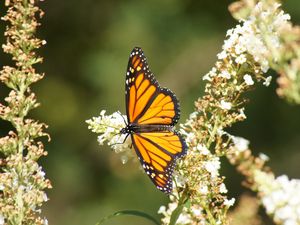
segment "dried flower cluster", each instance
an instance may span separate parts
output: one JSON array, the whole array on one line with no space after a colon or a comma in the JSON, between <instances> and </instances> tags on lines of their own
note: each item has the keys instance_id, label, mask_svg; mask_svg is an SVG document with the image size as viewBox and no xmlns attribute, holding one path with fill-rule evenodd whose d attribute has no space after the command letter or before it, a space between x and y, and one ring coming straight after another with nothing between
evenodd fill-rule
<instances>
[{"instance_id":1,"label":"dried flower cluster","mask_svg":"<svg viewBox=\"0 0 300 225\"><path fill-rule=\"evenodd\" d=\"M178 161L174 175L174 188L168 205L160 207L158 213L163 214L162 225L179 225L190 224L194 225L211 224L229 224L228 211L236 199L228 199L224 178L219 172L221 166L220 157L226 157L245 177L245 185L258 192L263 204L276 223L281 224L298 224L299 202L291 202L290 196L285 196L278 200L273 195L280 192L287 191L294 194L299 182L294 180L285 182L287 188L283 189L283 178L275 179L269 169L264 165L268 158L264 153L257 157L253 157L248 147L249 141L243 138L233 136L223 130L235 123L247 119L244 112L245 100L243 94L260 82L268 87L273 77L264 75L271 68L280 73L278 94L293 102L300 103L300 95L299 68L297 68L298 55L296 50L300 47L297 43L299 36L295 37L298 30L289 23L290 16L282 11L279 4L275 1L269 0L246 0L233 4L230 8L233 15L241 21L236 27L228 31L221 52L217 55L218 60L212 70L202 78L207 82L205 89L205 95L195 102L196 110L181 127L180 132L184 135L189 148L187 155L183 159ZM130 143L126 142L126 145L115 147L114 143L120 143L123 138L119 134L120 129L125 126L124 119L115 113L110 116L106 116L102 113L99 117L87 121L91 130L100 134L98 140L101 145L105 140L118 152L130 152ZM283 214L289 206L293 208L292 215ZM259 218L252 218L256 223L260 223ZM260 179L263 175L271 179Z\"/></svg>"},{"instance_id":2,"label":"dried flower cluster","mask_svg":"<svg viewBox=\"0 0 300 225\"><path fill-rule=\"evenodd\" d=\"M36 139L43 136L50 137L43 131L46 125L27 117L30 110L38 106L35 95L30 89L30 85L43 78L43 75L36 72L33 66L37 63L42 62L42 58L36 55L35 50L41 47L45 42L35 37L36 30L39 25L37 18L42 16L43 12L35 4L39 1L16 0L6 1L8 8L7 14L2 19L8 23L5 33L7 40L6 44L2 45L4 51L12 56L15 66L4 66L0 74L0 80L10 89L9 96L5 98L5 103L0 104L0 118L8 122L12 125L13 129L9 131L7 136L0 138L0 151L1 155L0 162L0 224L9 224L13 225L30 224L48 224L47 220L41 216L41 207L42 203L48 200L47 196L44 189L51 188L50 181L45 178L45 173L36 161L41 157L48 153L44 150L43 143Z\"/></svg>"}]
</instances>

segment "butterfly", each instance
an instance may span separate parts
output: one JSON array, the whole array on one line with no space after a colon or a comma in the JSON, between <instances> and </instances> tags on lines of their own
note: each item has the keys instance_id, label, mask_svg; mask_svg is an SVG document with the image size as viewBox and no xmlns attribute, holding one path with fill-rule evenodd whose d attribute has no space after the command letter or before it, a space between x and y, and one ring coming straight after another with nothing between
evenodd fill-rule
<instances>
[{"instance_id":1,"label":"butterfly","mask_svg":"<svg viewBox=\"0 0 300 225\"><path fill-rule=\"evenodd\" d=\"M172 191L172 175L174 168L176 159L185 155L187 151L187 146L185 141L181 135L174 129L174 125L178 122L180 115L179 103L177 98L169 89L161 88L148 66L147 60L141 48L135 47L130 54L126 76L125 85L126 115L128 123L125 128L121 129L120 133L127 135L125 139L130 135L132 140L132 144L141 163L146 173L158 189L168 194Z\"/></svg>"}]
</instances>

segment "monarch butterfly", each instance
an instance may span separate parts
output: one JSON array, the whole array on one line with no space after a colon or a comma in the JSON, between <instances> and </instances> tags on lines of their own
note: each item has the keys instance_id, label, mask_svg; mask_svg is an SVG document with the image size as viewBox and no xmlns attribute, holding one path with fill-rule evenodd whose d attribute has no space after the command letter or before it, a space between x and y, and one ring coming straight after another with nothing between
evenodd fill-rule
<instances>
[{"instance_id":1,"label":"monarch butterfly","mask_svg":"<svg viewBox=\"0 0 300 225\"><path fill-rule=\"evenodd\" d=\"M174 125L178 122L180 115L179 103L175 95L168 89L160 87L152 72L150 70L145 56L141 48L135 47L130 54L126 76L125 87L126 110L128 125L124 128L119 132L127 135L126 138L131 135L132 142L137 155L146 173L159 190L169 194L172 190L172 175L176 159L186 154L187 146L185 141L180 134L173 129Z\"/></svg>"}]
</instances>

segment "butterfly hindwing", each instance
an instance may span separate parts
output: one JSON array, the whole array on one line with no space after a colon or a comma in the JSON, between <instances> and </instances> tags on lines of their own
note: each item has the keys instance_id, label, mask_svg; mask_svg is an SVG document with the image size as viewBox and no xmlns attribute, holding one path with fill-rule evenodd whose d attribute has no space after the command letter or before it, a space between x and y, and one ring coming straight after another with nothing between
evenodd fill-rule
<instances>
[{"instance_id":1,"label":"butterfly hindwing","mask_svg":"<svg viewBox=\"0 0 300 225\"><path fill-rule=\"evenodd\" d=\"M145 56L143 52L140 48L134 48L130 55L127 71L126 80L126 109L129 123L144 124L154 124L175 125L180 117L179 103L175 95L168 89L160 87L153 74L150 70Z\"/></svg>"},{"instance_id":2,"label":"butterfly hindwing","mask_svg":"<svg viewBox=\"0 0 300 225\"><path fill-rule=\"evenodd\" d=\"M156 132L140 133L132 134L133 145L139 158L142 165L145 171L157 188L161 190L166 193L170 193L172 189L172 173L174 168L175 160L182 155L186 154L187 147L185 142L181 136L177 133L173 131L165 131L163 132Z\"/></svg>"}]
</instances>

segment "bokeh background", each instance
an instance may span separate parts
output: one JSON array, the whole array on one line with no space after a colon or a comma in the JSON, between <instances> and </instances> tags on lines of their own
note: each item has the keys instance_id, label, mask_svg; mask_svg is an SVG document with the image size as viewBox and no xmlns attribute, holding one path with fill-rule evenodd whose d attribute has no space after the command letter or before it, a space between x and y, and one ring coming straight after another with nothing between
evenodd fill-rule
<instances>
[{"instance_id":1,"label":"bokeh background","mask_svg":"<svg viewBox=\"0 0 300 225\"><path fill-rule=\"evenodd\" d=\"M132 0L128 1L118 0L74 0L70 1L48 0L39 5L47 13L42 21L42 26L39 30L39 37L46 39L48 44L39 52L44 56L44 63L37 69L46 73L46 78L33 86L42 105L30 115L49 124L49 132L53 140L45 145L50 155L40 160L54 188L48 191L50 200L44 207L44 212L50 224L61 225L95 224L101 218L118 210L131 209L142 210L158 218L157 211L160 206L168 202L167 197L155 188L148 178L139 168L139 164L135 162L121 163L120 157L105 146L99 146L96 140L97 136L88 130L85 120L98 115L103 108L109 113L119 110L125 114L124 93L124 82L129 53L134 46L142 47L148 59L152 70L162 86L166 86L175 92L180 100L182 114L180 122L184 122L194 108L193 103L203 92L204 85L201 77L210 70L216 59L216 54L220 51L227 30L237 24L226 8L233 1L225 0L202 1L196 0L158 0L146 1ZM300 154L300 106L293 106L278 98L275 93L276 85L274 80L269 88L259 85L247 96L250 100L245 112L248 118L245 122L236 125L230 129L231 133L249 139L255 153L263 152L271 158L269 164L276 174L287 174L291 177L300 178L299 166ZM240 185L241 176L224 160L221 173L225 175L230 196L237 197L246 190ZM300 2L296 0L285 0L284 9L291 14L293 22L300 24ZM107 222L106 224L115 224L148 225L147 221L131 217L120 217ZM1 66L10 63L8 55L0 53ZM0 92L2 101L8 90L1 86ZM1 122L1 134L5 135L7 124ZM3 34L5 24L1 21L0 28ZM1 16L5 11L1 2ZM5 42L1 34L1 43Z\"/></svg>"}]
</instances>

